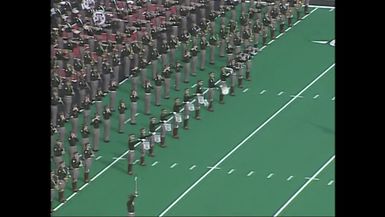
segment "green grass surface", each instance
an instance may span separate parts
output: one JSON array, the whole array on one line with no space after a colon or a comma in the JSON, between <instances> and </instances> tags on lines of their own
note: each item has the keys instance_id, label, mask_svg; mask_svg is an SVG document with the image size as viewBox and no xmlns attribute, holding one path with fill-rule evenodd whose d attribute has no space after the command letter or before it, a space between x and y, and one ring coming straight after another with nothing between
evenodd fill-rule
<instances>
[{"instance_id":1,"label":"green grass surface","mask_svg":"<svg viewBox=\"0 0 385 217\"><path fill-rule=\"evenodd\" d=\"M334 62L334 48L328 45L314 44L311 40L327 40L334 39L334 12L322 9L318 9L266 48L253 59L252 82L243 82L247 93L237 88L235 97L225 96L225 105L218 105L218 91L215 97L215 112L211 113L202 108L202 120L190 119L190 130L179 129L180 139L175 141L169 134L166 139L167 148L162 149L157 146L155 150L156 158L146 157L147 167L134 166L134 172L138 177L139 196L135 204L136 216L155 216L160 214L185 191L209 170L208 166L213 166L277 111L292 99L289 95L295 95L311 82ZM237 216L271 216L308 180L304 177L311 177L334 153L334 102L334 67L302 94L303 98L296 99L248 140L208 175L167 212L165 216ZM127 176L127 159L119 161L87 186L56 211L52 216L127 216L126 205L127 197L134 189L133 176ZM328 185L329 181L334 179L334 162L316 177L321 180L311 182L281 214L289 216L334 215L334 184ZM141 127L148 127L148 116L139 114L136 126L126 125L125 135L117 133L117 114L113 113L111 142L105 145L101 137L100 152L101 158L93 163L91 177L95 175L127 150L127 133L138 133ZM224 58L217 58L215 65L210 65L207 52L207 66L204 72L198 71L198 76L192 78L189 84L182 84L181 88L193 86L196 79L203 79L207 85L208 71L214 71L219 75L219 67L224 64ZM123 98L128 102L130 82L124 82L119 89L117 99ZM161 101L164 108L172 109L173 98L183 96L183 92L171 91L171 99ZM158 119L161 107L152 107L151 111ZM68 183L66 193L67 197L72 194ZM141 100L138 112L142 113L143 105ZM154 161L158 161L158 165L150 166ZM271 173L275 173L270 179L266 177ZM285 180L290 176L294 177L289 181ZM137 150L136 159L141 155ZM246 176L251 171L255 171L252 175ZM195 164L195 169L188 169ZM79 187L84 182L80 179ZM174 168L169 167L177 162ZM55 201L54 208L59 204ZM233 173L227 174L233 168ZM312 99L318 94L318 98Z\"/></svg>"}]
</instances>

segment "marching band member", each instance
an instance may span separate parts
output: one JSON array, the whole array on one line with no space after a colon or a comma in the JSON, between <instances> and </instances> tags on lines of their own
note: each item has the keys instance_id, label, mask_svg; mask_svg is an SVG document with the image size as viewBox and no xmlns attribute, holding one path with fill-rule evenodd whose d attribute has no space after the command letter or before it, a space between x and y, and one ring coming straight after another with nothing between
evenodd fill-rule
<instances>
[{"instance_id":1,"label":"marching band member","mask_svg":"<svg viewBox=\"0 0 385 217\"><path fill-rule=\"evenodd\" d=\"M192 76L196 76L196 68L198 57L197 58L198 52L198 47L195 45L193 45L193 46L190 50L192 60L191 65L191 74Z\"/></svg>"},{"instance_id":2,"label":"marching band member","mask_svg":"<svg viewBox=\"0 0 385 217\"><path fill-rule=\"evenodd\" d=\"M68 79L64 88L64 97L65 117L67 121L69 118L70 111L72 106L72 101L73 97L75 94L73 87L71 83L71 80Z\"/></svg>"},{"instance_id":3,"label":"marching band member","mask_svg":"<svg viewBox=\"0 0 385 217\"><path fill-rule=\"evenodd\" d=\"M102 90L99 88L97 92L95 102L96 112L100 114L102 113L103 101L102 103L103 97L104 96Z\"/></svg>"},{"instance_id":4,"label":"marching band member","mask_svg":"<svg viewBox=\"0 0 385 217\"><path fill-rule=\"evenodd\" d=\"M297 0L295 6L296 10L297 14L296 12L297 16L297 21L301 19L301 14L302 4L302 0Z\"/></svg>"},{"instance_id":5,"label":"marching band member","mask_svg":"<svg viewBox=\"0 0 385 217\"><path fill-rule=\"evenodd\" d=\"M209 104L208 107L208 111L213 112L213 103L215 91L215 87L216 89L217 87L215 83L215 77L214 72L210 72L209 74L208 87L208 99L207 99Z\"/></svg>"},{"instance_id":6,"label":"marching band member","mask_svg":"<svg viewBox=\"0 0 385 217\"><path fill-rule=\"evenodd\" d=\"M78 179L79 175L79 168L81 164L80 158L78 154L78 152L74 152L74 155L72 156L71 163L71 167L70 169L72 181L72 190L73 192L77 192L78 191L77 184Z\"/></svg>"},{"instance_id":7,"label":"marching band member","mask_svg":"<svg viewBox=\"0 0 385 217\"><path fill-rule=\"evenodd\" d=\"M234 58L233 61L232 59L227 67L233 69L233 73L231 73L230 88L230 94L231 96L235 96L235 86L237 78L237 74L239 74L234 72L238 72L241 68L241 64L237 62L236 61Z\"/></svg>"},{"instance_id":8,"label":"marching band member","mask_svg":"<svg viewBox=\"0 0 385 217\"><path fill-rule=\"evenodd\" d=\"M162 84L165 79L159 74L157 74L154 80L155 86L155 106L160 106L161 104L160 100L161 96L161 92Z\"/></svg>"},{"instance_id":9,"label":"marching band member","mask_svg":"<svg viewBox=\"0 0 385 217\"><path fill-rule=\"evenodd\" d=\"M123 99L121 99L119 103L118 109L119 113L119 122L118 131L120 134L124 133L124 129L125 123L124 125L125 117L125 112L127 109L126 105L125 104Z\"/></svg>"},{"instance_id":10,"label":"marching band member","mask_svg":"<svg viewBox=\"0 0 385 217\"><path fill-rule=\"evenodd\" d=\"M81 132L82 138L82 145L84 151L85 144L89 143L89 137L90 131L89 133L88 127L87 125L83 125L83 126L80 132Z\"/></svg>"},{"instance_id":11,"label":"marching band member","mask_svg":"<svg viewBox=\"0 0 385 217\"><path fill-rule=\"evenodd\" d=\"M129 76L131 80L131 90L135 90L135 91L137 90L137 86L138 82L139 72L138 74L139 68L137 67L133 67L135 68L131 69L130 74L130 76Z\"/></svg>"},{"instance_id":12,"label":"marching band member","mask_svg":"<svg viewBox=\"0 0 385 217\"><path fill-rule=\"evenodd\" d=\"M117 90L119 88L118 83L117 81L112 81L111 85L109 89L110 93L109 98L109 106L111 111L114 112L115 110L115 106Z\"/></svg>"},{"instance_id":13,"label":"marching band member","mask_svg":"<svg viewBox=\"0 0 385 217\"><path fill-rule=\"evenodd\" d=\"M128 146L129 150L128 155L128 175L132 175L133 173L132 168L133 170L133 163L135 156L135 144L136 144L141 141L140 139L136 139L135 134L131 134L129 135Z\"/></svg>"},{"instance_id":14,"label":"marching band member","mask_svg":"<svg viewBox=\"0 0 385 217\"><path fill-rule=\"evenodd\" d=\"M179 125L182 122L180 114L182 107L183 109L184 103L181 103L179 98L175 98L174 104L173 107L174 120L173 125L173 138L178 139L179 139L178 131Z\"/></svg>"},{"instance_id":15,"label":"marching band member","mask_svg":"<svg viewBox=\"0 0 385 217\"><path fill-rule=\"evenodd\" d=\"M144 105L145 105L144 112L145 115L149 115L150 114L150 110L151 94L151 89L155 89L154 88L151 84L149 80L146 80L144 84L145 99L144 97L145 102Z\"/></svg>"},{"instance_id":16,"label":"marching band member","mask_svg":"<svg viewBox=\"0 0 385 217\"><path fill-rule=\"evenodd\" d=\"M69 156L71 160L75 152L77 152L77 144L79 141L79 140L76 135L75 133L71 132L69 138L68 136L69 150Z\"/></svg>"},{"instance_id":17,"label":"marching band member","mask_svg":"<svg viewBox=\"0 0 385 217\"><path fill-rule=\"evenodd\" d=\"M72 109L70 117L71 119L71 123L72 131L70 131L76 134L74 135L77 135L78 129L78 123L79 109L77 105L78 104L74 104L74 105Z\"/></svg>"},{"instance_id":18,"label":"marching band member","mask_svg":"<svg viewBox=\"0 0 385 217\"><path fill-rule=\"evenodd\" d=\"M130 123L131 125L135 125L136 123L137 104L137 101L139 98L137 94L137 91L135 90L131 90L130 101L131 101L130 108Z\"/></svg>"},{"instance_id":19,"label":"marching band member","mask_svg":"<svg viewBox=\"0 0 385 217\"><path fill-rule=\"evenodd\" d=\"M59 116L57 120L57 130L59 133L59 140L62 142L64 142L64 138L65 136L66 130L64 126L65 122L66 118L65 120L64 112L60 112Z\"/></svg>"},{"instance_id":20,"label":"marching band member","mask_svg":"<svg viewBox=\"0 0 385 217\"><path fill-rule=\"evenodd\" d=\"M91 72L91 100L94 101L96 100L97 91L98 89L99 83L101 79L100 71L99 73L95 68L93 63L91 66L90 74Z\"/></svg>"},{"instance_id":21,"label":"marching band member","mask_svg":"<svg viewBox=\"0 0 385 217\"><path fill-rule=\"evenodd\" d=\"M179 43L177 37L176 39L175 35L171 34L170 36L170 40L169 40L168 44L170 51L170 60L169 62L171 65L175 65L175 50L178 44Z\"/></svg>"},{"instance_id":22,"label":"marching band member","mask_svg":"<svg viewBox=\"0 0 385 217\"><path fill-rule=\"evenodd\" d=\"M141 166L145 166L145 156L146 150L149 150L150 148L150 141L152 136L151 132L150 134L146 134L146 130L145 128L141 128L139 137L141 140L141 151L140 164ZM147 138L151 137L150 138L150 139Z\"/></svg>"},{"instance_id":23,"label":"marching band member","mask_svg":"<svg viewBox=\"0 0 385 217\"><path fill-rule=\"evenodd\" d=\"M219 32L220 42L220 57L224 57L225 56L226 40L228 33L226 26L223 24L222 24Z\"/></svg>"},{"instance_id":24,"label":"marching band member","mask_svg":"<svg viewBox=\"0 0 385 217\"><path fill-rule=\"evenodd\" d=\"M56 190L60 189L58 187L58 177L51 169L51 212L53 211L52 207L52 203L54 198L55 193L55 189Z\"/></svg>"},{"instance_id":25,"label":"marching band member","mask_svg":"<svg viewBox=\"0 0 385 217\"><path fill-rule=\"evenodd\" d=\"M131 217L135 217L134 206L134 201L137 195L135 194L131 194L130 196L129 194L129 199L127 203L128 216Z\"/></svg>"},{"instance_id":26,"label":"marching band member","mask_svg":"<svg viewBox=\"0 0 385 217\"><path fill-rule=\"evenodd\" d=\"M194 110L194 104L191 103L191 101L196 95L197 94L190 95L190 89L188 88L186 88L184 94L183 102L184 106L183 117L183 127L186 131L187 130L189 129L188 124L190 112Z\"/></svg>"},{"instance_id":27,"label":"marching band member","mask_svg":"<svg viewBox=\"0 0 385 217\"><path fill-rule=\"evenodd\" d=\"M183 61L185 62L184 69L184 83L189 83L189 78L191 65L190 64L191 55L189 50L186 50L183 57Z\"/></svg>"},{"instance_id":28,"label":"marching band member","mask_svg":"<svg viewBox=\"0 0 385 217\"><path fill-rule=\"evenodd\" d=\"M64 193L66 183L68 179L68 172L65 166L64 161L61 161L57 170L58 181L57 183L58 185L59 201L60 202L62 203L65 202L65 198Z\"/></svg>"},{"instance_id":29,"label":"marching band member","mask_svg":"<svg viewBox=\"0 0 385 217\"><path fill-rule=\"evenodd\" d=\"M200 120L201 119L200 114L200 106L201 102L199 102L199 97L203 98L203 82L202 80L198 80L197 82L196 91L195 95L197 96L195 103L195 118L196 120Z\"/></svg>"},{"instance_id":30,"label":"marching band member","mask_svg":"<svg viewBox=\"0 0 385 217\"><path fill-rule=\"evenodd\" d=\"M210 62L208 63L212 64L215 64L215 47L217 47L218 40L216 36L215 37L214 32L212 29L212 33L211 31L209 39L210 53Z\"/></svg>"},{"instance_id":31,"label":"marching band member","mask_svg":"<svg viewBox=\"0 0 385 217\"><path fill-rule=\"evenodd\" d=\"M181 73L181 69L184 67L178 62L180 61L176 61L176 65L174 66L175 72L175 91L179 91L180 90L179 86L180 88Z\"/></svg>"},{"instance_id":32,"label":"marching band member","mask_svg":"<svg viewBox=\"0 0 385 217\"><path fill-rule=\"evenodd\" d=\"M83 124L88 125L89 125L90 121L90 118L89 118L91 111L91 101L89 95L86 95L84 101L82 102L82 106L84 110L83 113Z\"/></svg>"},{"instance_id":33,"label":"marching band member","mask_svg":"<svg viewBox=\"0 0 385 217\"><path fill-rule=\"evenodd\" d=\"M200 68L201 71L204 71L205 67L206 55L206 49L208 45L208 43L206 39L206 37L204 33L202 33L202 35L200 43L200 51L201 55Z\"/></svg>"},{"instance_id":34,"label":"marching band member","mask_svg":"<svg viewBox=\"0 0 385 217\"><path fill-rule=\"evenodd\" d=\"M165 65L163 71L162 69L162 74L164 81L164 99L169 99L170 95L170 89L171 73L172 73L171 69L169 65Z\"/></svg>"},{"instance_id":35,"label":"marching band member","mask_svg":"<svg viewBox=\"0 0 385 217\"><path fill-rule=\"evenodd\" d=\"M225 67L221 67L220 81L220 85L221 89L219 96L219 102L220 104L224 104L224 95L226 95L225 92L227 90L227 86L226 82L227 78L232 74L230 73L234 71L230 68Z\"/></svg>"},{"instance_id":36,"label":"marching band member","mask_svg":"<svg viewBox=\"0 0 385 217\"><path fill-rule=\"evenodd\" d=\"M154 45L151 41L150 43L150 48L151 52L150 55L150 59L152 66L152 78L156 78L155 77L157 73L158 67L158 60L160 56L158 49Z\"/></svg>"},{"instance_id":37,"label":"marching band member","mask_svg":"<svg viewBox=\"0 0 385 217\"><path fill-rule=\"evenodd\" d=\"M84 153L83 151L84 165L84 182L87 183L89 182L89 177L90 169L92 162L92 157L94 156L89 143L86 143L85 146Z\"/></svg>"},{"instance_id":38,"label":"marching band member","mask_svg":"<svg viewBox=\"0 0 385 217\"><path fill-rule=\"evenodd\" d=\"M94 152L98 152L99 148L99 142L100 132L99 125L101 121L100 118L99 113L95 113L95 115L93 119L92 118L91 123L93 127L93 141L92 139L93 150Z\"/></svg>"},{"instance_id":39,"label":"marching band member","mask_svg":"<svg viewBox=\"0 0 385 217\"><path fill-rule=\"evenodd\" d=\"M57 140L54 146L53 150L54 160L56 168L59 168L60 164L63 160L64 148L63 142L62 142L58 140Z\"/></svg>"},{"instance_id":40,"label":"marching band member","mask_svg":"<svg viewBox=\"0 0 385 217\"><path fill-rule=\"evenodd\" d=\"M169 126L169 124L167 122L168 118L172 115L173 115L173 112L169 112L165 109L163 109L161 110L160 121L162 122L161 133L161 138L160 147L164 148L165 146L166 148L165 141L166 131L168 131L167 126Z\"/></svg>"},{"instance_id":41,"label":"marching band member","mask_svg":"<svg viewBox=\"0 0 385 217\"><path fill-rule=\"evenodd\" d=\"M58 108L58 104L64 104L61 98L58 94L58 91L53 90L52 92L51 99L51 121L54 127L55 126L57 125L57 120Z\"/></svg>"},{"instance_id":42,"label":"marching band member","mask_svg":"<svg viewBox=\"0 0 385 217\"><path fill-rule=\"evenodd\" d=\"M151 140L150 138L150 143L149 156L153 157L155 156L154 153L155 138L156 128L163 123L161 121L157 122L156 123L156 119L155 117L151 117L150 119L149 128L149 133L153 134L152 135Z\"/></svg>"},{"instance_id":43,"label":"marching band member","mask_svg":"<svg viewBox=\"0 0 385 217\"><path fill-rule=\"evenodd\" d=\"M104 142L109 143L110 139L110 135L111 123L110 116L111 118L112 113L109 107L109 106L106 105L103 112L104 126L103 124L104 134Z\"/></svg>"}]
</instances>

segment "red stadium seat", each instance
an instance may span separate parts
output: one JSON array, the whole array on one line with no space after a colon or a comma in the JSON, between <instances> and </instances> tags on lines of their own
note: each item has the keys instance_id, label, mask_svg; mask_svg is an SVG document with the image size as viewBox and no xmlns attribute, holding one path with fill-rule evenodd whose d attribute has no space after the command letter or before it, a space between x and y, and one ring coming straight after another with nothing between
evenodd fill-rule
<instances>
[{"instance_id":1,"label":"red stadium seat","mask_svg":"<svg viewBox=\"0 0 385 217\"><path fill-rule=\"evenodd\" d=\"M62 78L65 78L65 72L64 68L62 69L60 69L58 74L60 74L58 75Z\"/></svg>"},{"instance_id":2,"label":"red stadium seat","mask_svg":"<svg viewBox=\"0 0 385 217\"><path fill-rule=\"evenodd\" d=\"M99 35L95 35L97 41L99 41L106 42L108 38L108 37L107 33L103 33Z\"/></svg>"},{"instance_id":3,"label":"red stadium seat","mask_svg":"<svg viewBox=\"0 0 385 217\"><path fill-rule=\"evenodd\" d=\"M69 32L63 31L63 36L62 34L63 38L69 38L68 33Z\"/></svg>"},{"instance_id":4,"label":"red stadium seat","mask_svg":"<svg viewBox=\"0 0 385 217\"><path fill-rule=\"evenodd\" d=\"M80 48L81 47L78 46L74 47L72 53L74 58L80 58L81 57Z\"/></svg>"},{"instance_id":5,"label":"red stadium seat","mask_svg":"<svg viewBox=\"0 0 385 217\"><path fill-rule=\"evenodd\" d=\"M126 3L127 2L121 1L117 1L116 3L118 8L125 8L126 9L127 8Z\"/></svg>"},{"instance_id":6,"label":"red stadium seat","mask_svg":"<svg viewBox=\"0 0 385 217\"><path fill-rule=\"evenodd\" d=\"M108 34L106 33L101 33L101 38L103 42L106 42L108 38Z\"/></svg>"},{"instance_id":7,"label":"red stadium seat","mask_svg":"<svg viewBox=\"0 0 385 217\"><path fill-rule=\"evenodd\" d=\"M177 10L176 6L172 6L170 9L171 14L176 14Z\"/></svg>"},{"instance_id":8,"label":"red stadium seat","mask_svg":"<svg viewBox=\"0 0 385 217\"><path fill-rule=\"evenodd\" d=\"M116 38L115 40L116 34L112 34L110 35L109 36L109 41L116 42Z\"/></svg>"},{"instance_id":9,"label":"red stadium seat","mask_svg":"<svg viewBox=\"0 0 385 217\"><path fill-rule=\"evenodd\" d=\"M149 11L156 11L157 9L157 5L155 4L151 4L149 8Z\"/></svg>"},{"instance_id":10,"label":"red stadium seat","mask_svg":"<svg viewBox=\"0 0 385 217\"><path fill-rule=\"evenodd\" d=\"M152 27L156 25L156 19L155 18L150 20L151 26Z\"/></svg>"},{"instance_id":11,"label":"red stadium seat","mask_svg":"<svg viewBox=\"0 0 385 217\"><path fill-rule=\"evenodd\" d=\"M163 23L165 21L166 17L165 16L161 16L159 17L160 23Z\"/></svg>"}]
</instances>

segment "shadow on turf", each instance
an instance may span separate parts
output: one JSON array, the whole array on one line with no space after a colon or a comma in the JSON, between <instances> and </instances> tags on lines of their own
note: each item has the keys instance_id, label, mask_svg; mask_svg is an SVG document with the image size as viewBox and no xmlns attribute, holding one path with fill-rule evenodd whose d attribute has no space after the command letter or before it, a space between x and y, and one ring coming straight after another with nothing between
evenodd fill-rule
<instances>
[{"instance_id":1,"label":"shadow on turf","mask_svg":"<svg viewBox=\"0 0 385 217\"><path fill-rule=\"evenodd\" d=\"M327 127L314 123L311 122L309 123L319 129L325 133L330 134L335 134L335 131Z\"/></svg>"}]
</instances>

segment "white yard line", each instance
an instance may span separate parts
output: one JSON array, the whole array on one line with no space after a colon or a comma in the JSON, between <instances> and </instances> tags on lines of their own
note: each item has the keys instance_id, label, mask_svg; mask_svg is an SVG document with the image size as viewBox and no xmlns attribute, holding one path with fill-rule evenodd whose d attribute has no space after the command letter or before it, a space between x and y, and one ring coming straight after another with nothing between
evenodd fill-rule
<instances>
[{"instance_id":1,"label":"white yard line","mask_svg":"<svg viewBox=\"0 0 385 217\"><path fill-rule=\"evenodd\" d=\"M314 177L315 178L309 177L305 177L305 179L310 180L314 180L319 181L319 179Z\"/></svg>"},{"instance_id":2,"label":"white yard line","mask_svg":"<svg viewBox=\"0 0 385 217\"><path fill-rule=\"evenodd\" d=\"M131 120L131 118L130 118L123 123L125 124ZM135 116L137 116L141 113L136 113Z\"/></svg>"},{"instance_id":3,"label":"white yard line","mask_svg":"<svg viewBox=\"0 0 385 217\"><path fill-rule=\"evenodd\" d=\"M215 169L222 169L218 167L206 167L210 169L212 168Z\"/></svg>"},{"instance_id":4,"label":"white yard line","mask_svg":"<svg viewBox=\"0 0 385 217\"><path fill-rule=\"evenodd\" d=\"M123 81L119 82L119 86L120 85L127 81L128 79L129 78L125 78Z\"/></svg>"},{"instance_id":5,"label":"white yard line","mask_svg":"<svg viewBox=\"0 0 385 217\"><path fill-rule=\"evenodd\" d=\"M295 98L303 98L303 96L291 95L290 96L290 97Z\"/></svg>"},{"instance_id":6,"label":"white yard line","mask_svg":"<svg viewBox=\"0 0 385 217\"><path fill-rule=\"evenodd\" d=\"M274 215L272 216L275 217L279 215L294 199L296 197L297 197L300 192L314 179L310 179L292 196ZM313 176L311 177L313 178L315 177L324 169L334 160L335 156L334 154Z\"/></svg>"}]
</instances>

